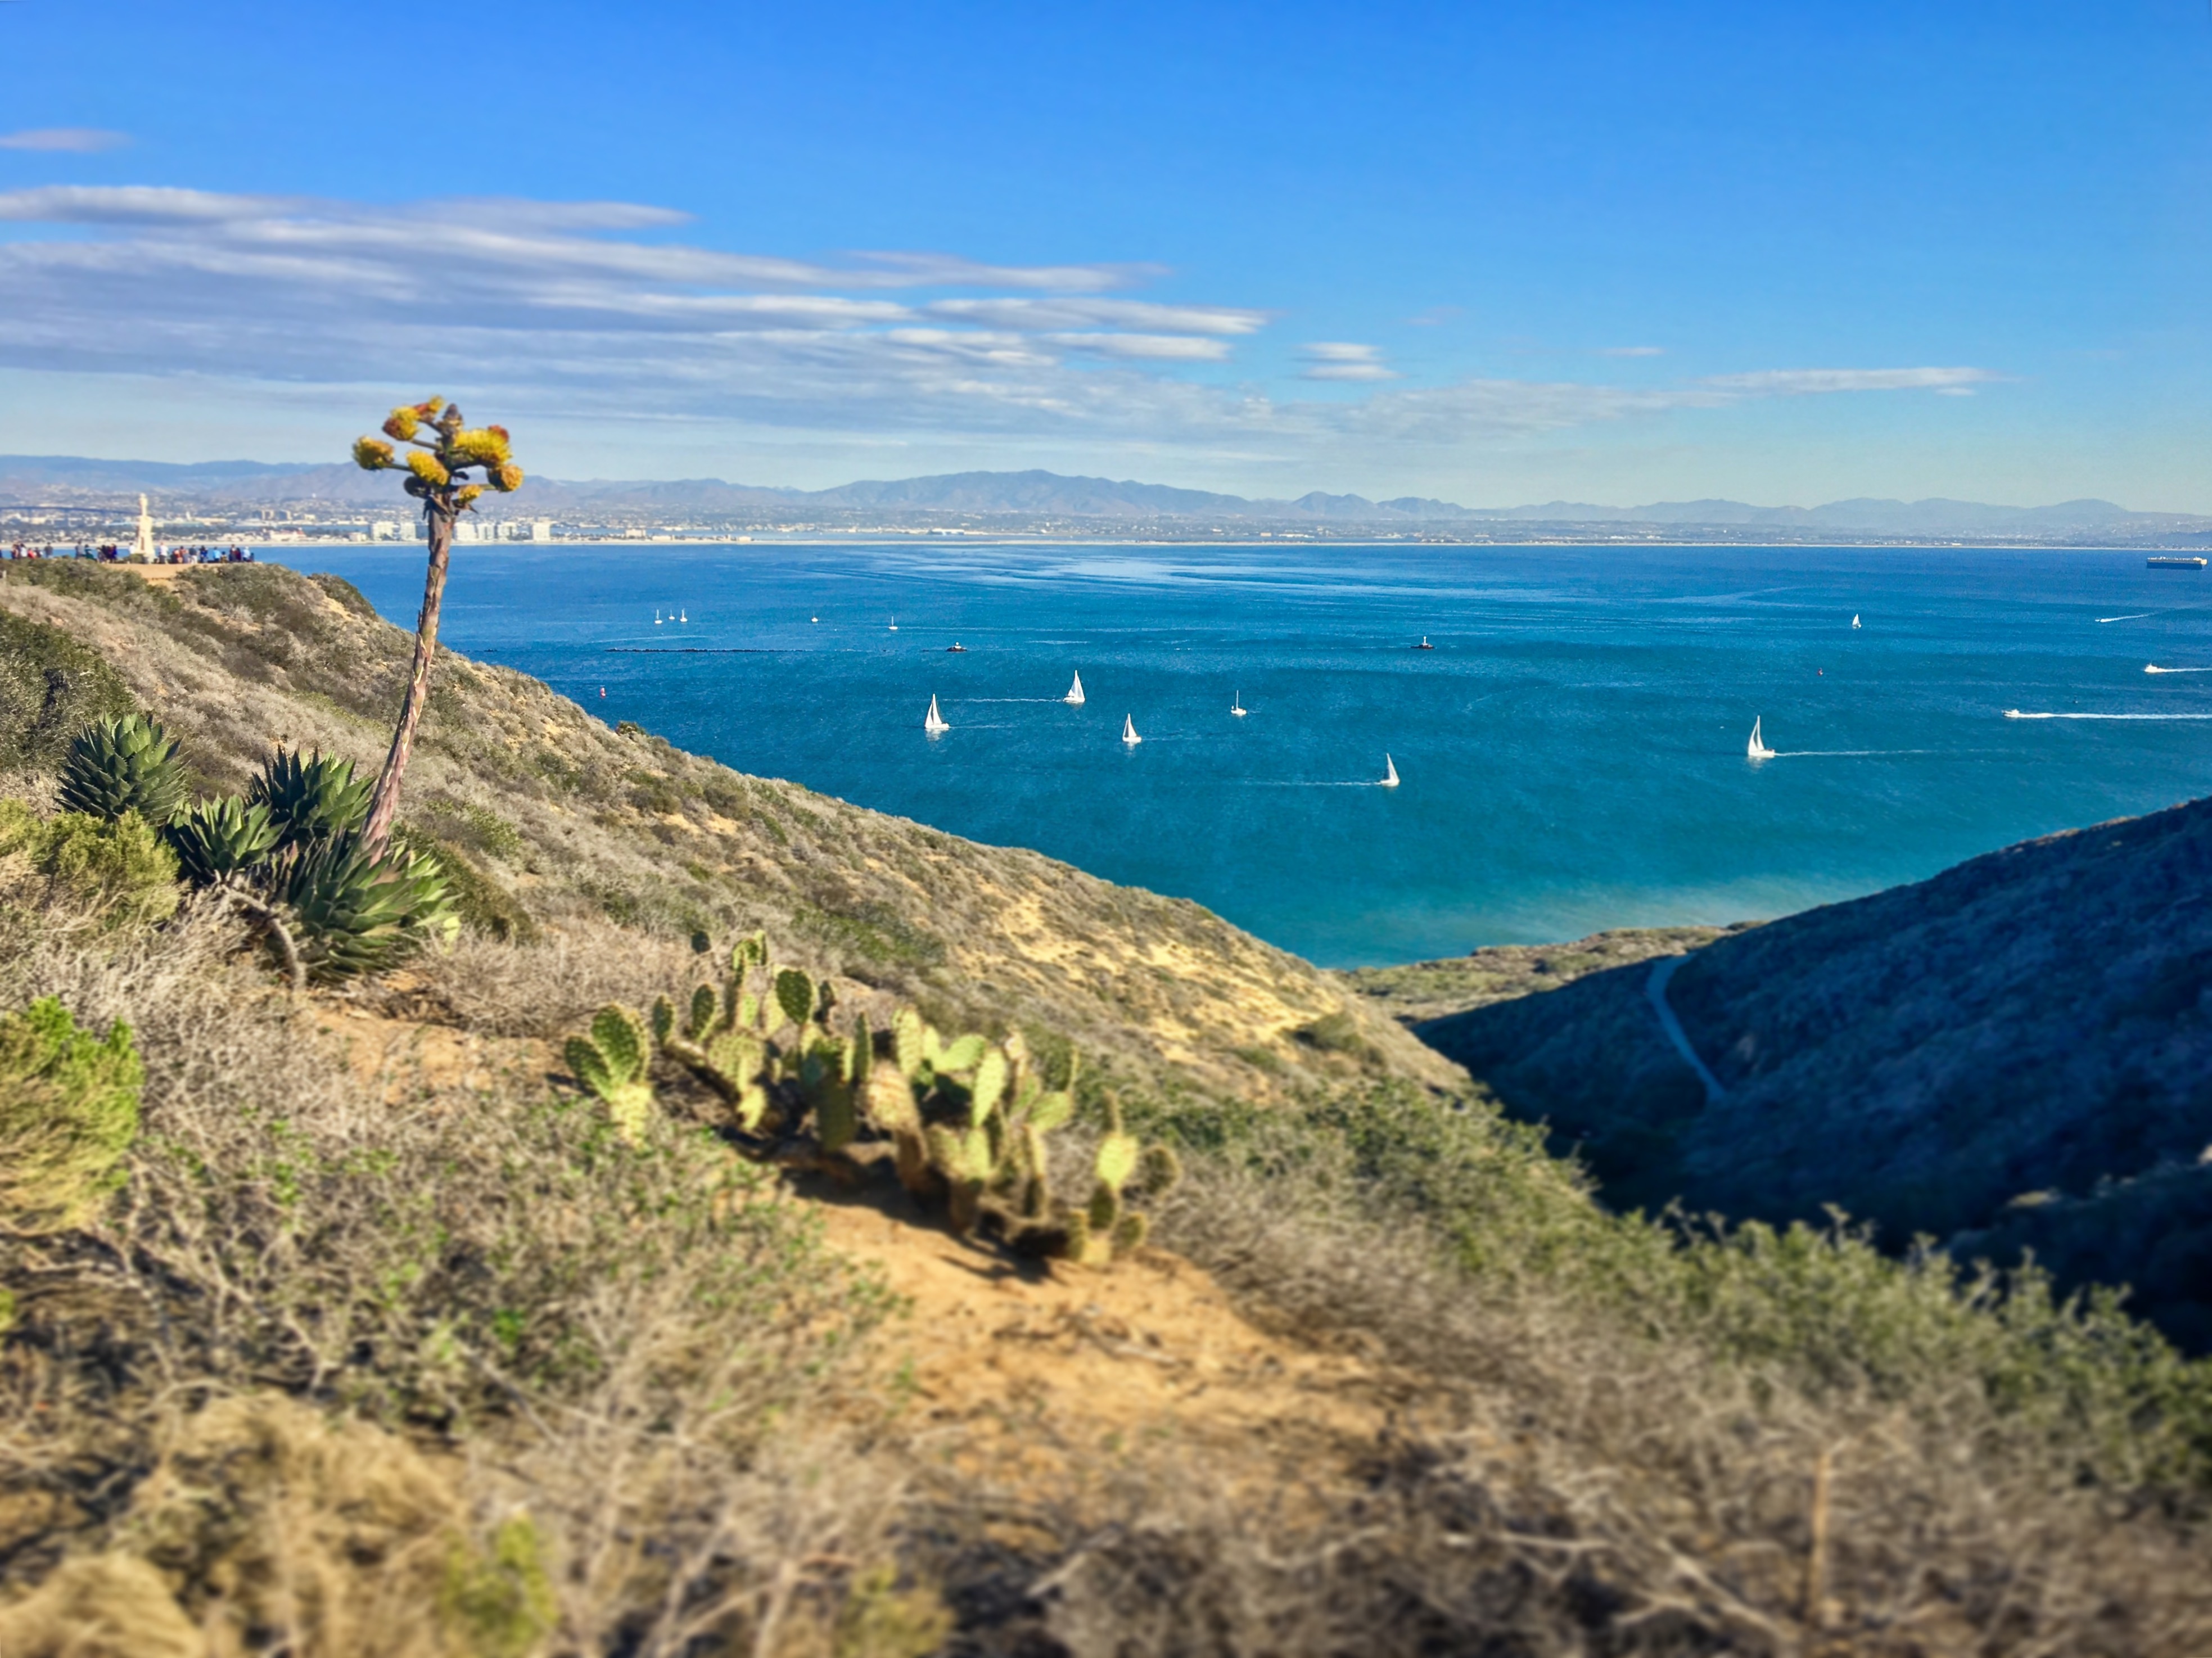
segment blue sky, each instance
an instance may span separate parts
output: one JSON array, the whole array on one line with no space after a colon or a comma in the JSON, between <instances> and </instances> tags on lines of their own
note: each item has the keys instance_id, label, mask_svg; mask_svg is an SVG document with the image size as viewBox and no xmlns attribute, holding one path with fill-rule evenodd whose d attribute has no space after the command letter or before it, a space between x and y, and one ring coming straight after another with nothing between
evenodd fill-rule
<instances>
[{"instance_id":1,"label":"blue sky","mask_svg":"<svg viewBox=\"0 0 2212 1658\"><path fill-rule=\"evenodd\" d=\"M333 457L394 398L443 391L515 428L526 460L554 476L702 476L808 485L959 468L1041 466L1262 494L1347 489L1498 505L1562 498L1621 503L1711 495L1802 504L1858 494L2039 501L2100 494L2137 507L2212 511L2206 406L2212 9L2202 0L2105 4L961 5L538 4L440 32L425 15L353 9L9 0L0 25L0 451L188 459Z\"/></svg>"}]
</instances>

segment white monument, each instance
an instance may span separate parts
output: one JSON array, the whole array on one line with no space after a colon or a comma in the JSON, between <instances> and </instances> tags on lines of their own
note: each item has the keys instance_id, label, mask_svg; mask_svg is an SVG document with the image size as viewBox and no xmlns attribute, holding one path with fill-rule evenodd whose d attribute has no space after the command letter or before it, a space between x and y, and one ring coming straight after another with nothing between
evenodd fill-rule
<instances>
[{"instance_id":1,"label":"white monument","mask_svg":"<svg viewBox=\"0 0 2212 1658\"><path fill-rule=\"evenodd\" d=\"M153 525L149 509L147 495L140 494L140 511L131 557L151 562L155 556Z\"/></svg>"}]
</instances>

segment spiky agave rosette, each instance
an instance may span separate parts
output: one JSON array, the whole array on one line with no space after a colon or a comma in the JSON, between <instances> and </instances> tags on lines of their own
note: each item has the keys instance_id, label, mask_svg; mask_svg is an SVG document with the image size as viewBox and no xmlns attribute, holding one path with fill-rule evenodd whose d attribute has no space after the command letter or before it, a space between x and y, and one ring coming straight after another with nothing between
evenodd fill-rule
<instances>
[{"instance_id":1,"label":"spiky agave rosette","mask_svg":"<svg viewBox=\"0 0 2212 1658\"><path fill-rule=\"evenodd\" d=\"M349 835L296 849L283 859L276 893L290 915L303 965L311 978L331 980L379 971L426 940L449 938L458 926L441 866L434 855L394 847L378 854Z\"/></svg>"},{"instance_id":2,"label":"spiky agave rosette","mask_svg":"<svg viewBox=\"0 0 2212 1658\"><path fill-rule=\"evenodd\" d=\"M99 722L75 738L64 765L58 800L63 808L112 822L133 810L155 826L166 825L181 804L185 788L184 769L173 743L157 722L137 714Z\"/></svg>"}]
</instances>

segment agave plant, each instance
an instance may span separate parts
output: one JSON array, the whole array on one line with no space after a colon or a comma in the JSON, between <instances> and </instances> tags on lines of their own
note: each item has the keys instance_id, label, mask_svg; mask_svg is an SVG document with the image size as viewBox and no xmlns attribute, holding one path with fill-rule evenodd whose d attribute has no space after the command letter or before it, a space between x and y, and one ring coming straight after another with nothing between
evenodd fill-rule
<instances>
[{"instance_id":1,"label":"agave plant","mask_svg":"<svg viewBox=\"0 0 2212 1658\"><path fill-rule=\"evenodd\" d=\"M409 683L390 750L377 781L362 836L372 849L384 847L395 825L401 784L428 697L444 588L457 520L488 489L508 494L524 483L524 471L510 454L508 432L500 425L468 428L459 408L434 397L420 404L395 408L382 426L383 438L362 436L353 446L353 459L363 471L404 470L404 491L422 502L428 539L426 581ZM471 469L483 472L483 483L471 481ZM408 446L403 456L394 444Z\"/></svg>"},{"instance_id":2,"label":"agave plant","mask_svg":"<svg viewBox=\"0 0 2212 1658\"><path fill-rule=\"evenodd\" d=\"M283 830L265 805L230 797L203 800L180 812L164 833L184 875L197 886L208 886L240 878L257 869L279 845Z\"/></svg>"},{"instance_id":3,"label":"agave plant","mask_svg":"<svg viewBox=\"0 0 2212 1658\"><path fill-rule=\"evenodd\" d=\"M289 856L275 896L284 907L307 976L328 981L380 970L431 937L450 932L457 923L441 869L434 856L398 849L377 853L352 835L315 843Z\"/></svg>"},{"instance_id":4,"label":"agave plant","mask_svg":"<svg viewBox=\"0 0 2212 1658\"><path fill-rule=\"evenodd\" d=\"M64 767L58 800L64 809L113 822L132 810L156 826L167 824L180 804L186 786L183 768L176 755L176 745L156 721L136 713L92 726L74 738Z\"/></svg>"},{"instance_id":5,"label":"agave plant","mask_svg":"<svg viewBox=\"0 0 2212 1658\"><path fill-rule=\"evenodd\" d=\"M247 802L264 807L278 830L278 848L304 847L319 841L333 841L358 831L367 815L374 780L356 776L353 762L317 752L310 757L279 748L273 753L248 787Z\"/></svg>"}]
</instances>

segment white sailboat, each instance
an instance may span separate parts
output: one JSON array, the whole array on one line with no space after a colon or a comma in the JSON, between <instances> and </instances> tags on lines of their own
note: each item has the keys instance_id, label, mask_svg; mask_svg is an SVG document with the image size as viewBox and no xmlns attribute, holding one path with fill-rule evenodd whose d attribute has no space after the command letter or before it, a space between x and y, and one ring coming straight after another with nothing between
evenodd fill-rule
<instances>
[{"instance_id":1,"label":"white sailboat","mask_svg":"<svg viewBox=\"0 0 2212 1658\"><path fill-rule=\"evenodd\" d=\"M1125 714L1125 722L1121 739L1126 745L1133 746L1143 741L1134 728L1132 716Z\"/></svg>"},{"instance_id":2,"label":"white sailboat","mask_svg":"<svg viewBox=\"0 0 2212 1658\"><path fill-rule=\"evenodd\" d=\"M1243 717L1249 714L1249 711L1241 707L1241 693L1232 691L1232 707L1230 712L1234 717Z\"/></svg>"},{"instance_id":3,"label":"white sailboat","mask_svg":"<svg viewBox=\"0 0 2212 1658\"><path fill-rule=\"evenodd\" d=\"M1771 750L1764 744L1761 733L1761 720L1755 716L1754 724L1747 745L1747 752L1748 759L1761 760L1775 756L1777 751Z\"/></svg>"},{"instance_id":4,"label":"white sailboat","mask_svg":"<svg viewBox=\"0 0 2212 1658\"><path fill-rule=\"evenodd\" d=\"M1859 613L1855 613L1851 620L1850 625L1853 629L1859 629L1862 625Z\"/></svg>"},{"instance_id":5,"label":"white sailboat","mask_svg":"<svg viewBox=\"0 0 2212 1658\"><path fill-rule=\"evenodd\" d=\"M1378 786L1388 788L1399 786L1401 780L1395 768L1395 762L1389 754L1386 752L1386 774L1383 779L1380 780Z\"/></svg>"},{"instance_id":6,"label":"white sailboat","mask_svg":"<svg viewBox=\"0 0 2212 1658\"><path fill-rule=\"evenodd\" d=\"M896 632L899 629L894 615L890 617L888 630Z\"/></svg>"},{"instance_id":7,"label":"white sailboat","mask_svg":"<svg viewBox=\"0 0 2212 1658\"><path fill-rule=\"evenodd\" d=\"M679 615L677 620L681 623L688 623L688 615L683 609L679 609Z\"/></svg>"},{"instance_id":8,"label":"white sailboat","mask_svg":"<svg viewBox=\"0 0 2212 1658\"><path fill-rule=\"evenodd\" d=\"M939 711L937 699L933 693L924 724L924 731L933 736L950 730L949 724L943 720Z\"/></svg>"},{"instance_id":9,"label":"white sailboat","mask_svg":"<svg viewBox=\"0 0 2212 1658\"><path fill-rule=\"evenodd\" d=\"M1086 700L1079 670L1075 672L1071 688L1062 700L1070 706L1082 706Z\"/></svg>"},{"instance_id":10,"label":"white sailboat","mask_svg":"<svg viewBox=\"0 0 2212 1658\"><path fill-rule=\"evenodd\" d=\"M664 618L657 607L654 620L654 625L664 625Z\"/></svg>"}]
</instances>

